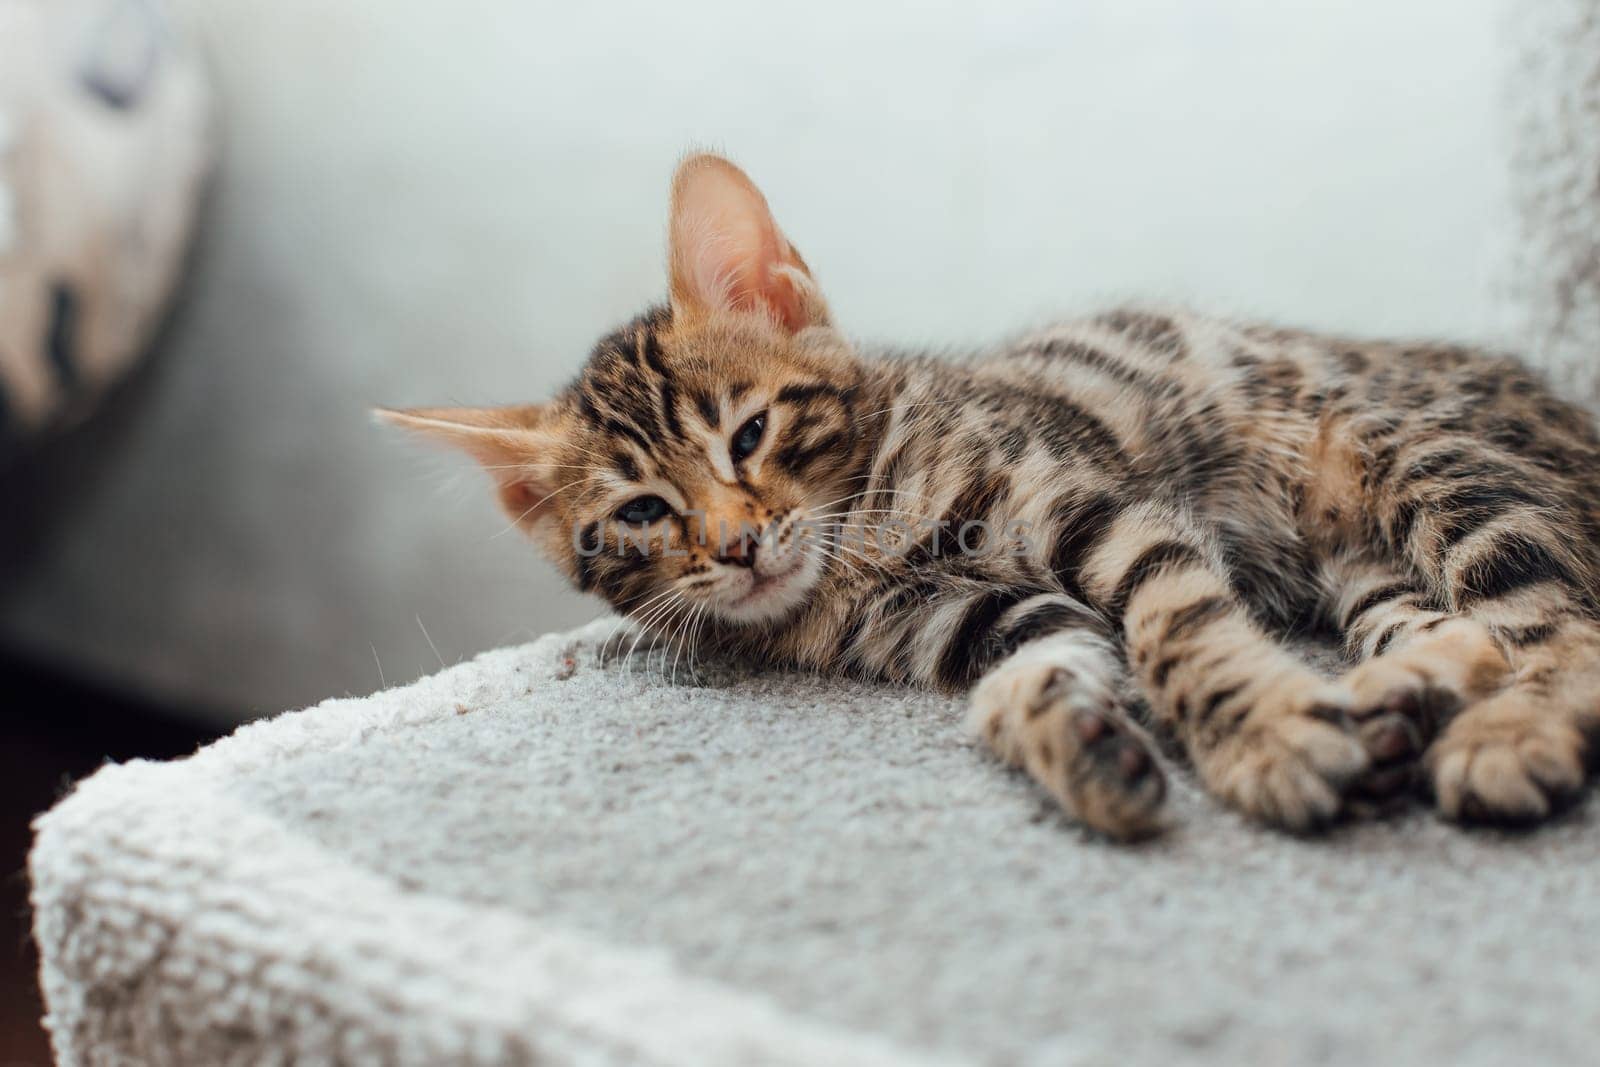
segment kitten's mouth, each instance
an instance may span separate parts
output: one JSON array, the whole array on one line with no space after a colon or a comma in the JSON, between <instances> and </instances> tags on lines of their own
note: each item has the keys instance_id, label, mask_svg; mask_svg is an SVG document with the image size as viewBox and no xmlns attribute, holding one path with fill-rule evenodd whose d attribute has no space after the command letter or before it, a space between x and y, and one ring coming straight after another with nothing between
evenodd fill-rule
<instances>
[{"instance_id":1,"label":"kitten's mouth","mask_svg":"<svg viewBox=\"0 0 1600 1067\"><path fill-rule=\"evenodd\" d=\"M808 588L808 553L795 553L779 572L761 573L751 569L749 583L744 591L721 605L720 613L732 621L749 623L769 621L786 614L798 604Z\"/></svg>"},{"instance_id":2,"label":"kitten's mouth","mask_svg":"<svg viewBox=\"0 0 1600 1067\"><path fill-rule=\"evenodd\" d=\"M752 581L747 591L734 600L731 606L736 607L747 605L759 598L780 590L800 571L804 560L797 555L782 571L772 574L760 574L752 570Z\"/></svg>"}]
</instances>

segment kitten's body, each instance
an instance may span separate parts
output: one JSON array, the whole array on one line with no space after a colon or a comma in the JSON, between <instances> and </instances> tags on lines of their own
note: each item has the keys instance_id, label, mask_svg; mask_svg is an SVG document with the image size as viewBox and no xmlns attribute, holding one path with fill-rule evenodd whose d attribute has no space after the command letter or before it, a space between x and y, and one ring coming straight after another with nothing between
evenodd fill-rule
<instances>
[{"instance_id":1,"label":"kitten's body","mask_svg":"<svg viewBox=\"0 0 1600 1067\"><path fill-rule=\"evenodd\" d=\"M684 166L674 204L673 307L649 313L601 341L581 378L548 408L408 413L398 419L466 446L498 474L504 501L584 587L681 642L722 645L765 662L952 689L973 685L972 722L1005 760L1024 767L1080 819L1119 837L1155 828L1164 783L1124 705L1139 690L1156 731L1181 743L1209 788L1244 812L1296 829L1396 797L1425 765L1442 810L1455 817L1539 818L1579 788L1600 710L1600 442L1587 415L1553 398L1517 363L1450 346L1356 343L1175 313L1117 312L1035 333L965 362L861 354L834 330L809 274L739 172L703 157ZM1278 641L1315 628L1340 633L1353 666L1338 680L1321 677ZM760 538L730 550L711 529L758 529Z\"/></svg>"},{"instance_id":2,"label":"kitten's body","mask_svg":"<svg viewBox=\"0 0 1600 1067\"><path fill-rule=\"evenodd\" d=\"M1059 587L1067 561L1050 559L1062 528L1095 520L1104 502L1160 501L1185 514L1215 542L1236 593L1262 624L1278 632L1330 630L1331 563L1347 554L1390 551L1383 518L1440 492L1456 495L1453 543L1529 506L1566 511L1588 598L1599 599L1600 448L1587 415L1555 399L1517 362L1459 346L1362 342L1239 324L1180 312L1128 310L1057 325L962 361L869 353L866 374L851 401L872 447L857 477L872 490L851 504L842 539L876 564L867 574L838 568L826 595L782 627L725 631L808 668L859 667L869 676L948 687L962 686L970 674L941 675L935 662L897 657L894 618L874 613L885 590L926 578ZM981 535L1020 525L1037 552L982 552ZM1452 469L1408 477L1418 459L1460 453ZM884 522L898 522L921 534L907 547ZM955 543L959 528L977 523L966 546ZM865 613L876 621L861 628L846 625Z\"/></svg>"}]
</instances>

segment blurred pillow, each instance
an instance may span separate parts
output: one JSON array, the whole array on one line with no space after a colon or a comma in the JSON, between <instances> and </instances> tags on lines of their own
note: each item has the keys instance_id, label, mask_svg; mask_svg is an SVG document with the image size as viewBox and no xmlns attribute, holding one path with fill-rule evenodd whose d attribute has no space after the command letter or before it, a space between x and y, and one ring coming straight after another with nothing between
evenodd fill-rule
<instances>
[{"instance_id":1,"label":"blurred pillow","mask_svg":"<svg viewBox=\"0 0 1600 1067\"><path fill-rule=\"evenodd\" d=\"M198 57L171 22L160 0L0 0L0 458L10 457L29 436L84 415L142 352L173 288L192 225L200 186L212 154L208 86Z\"/></svg>"}]
</instances>

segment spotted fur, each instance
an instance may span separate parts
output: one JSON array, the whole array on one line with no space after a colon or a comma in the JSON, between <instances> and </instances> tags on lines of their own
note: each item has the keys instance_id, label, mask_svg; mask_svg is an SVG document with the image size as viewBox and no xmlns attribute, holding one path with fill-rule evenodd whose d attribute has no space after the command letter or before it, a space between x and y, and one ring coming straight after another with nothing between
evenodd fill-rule
<instances>
[{"instance_id":1,"label":"spotted fur","mask_svg":"<svg viewBox=\"0 0 1600 1067\"><path fill-rule=\"evenodd\" d=\"M954 361L862 348L839 334L809 272L744 174L715 156L686 160L674 185L669 300L599 341L578 379L549 405L389 412L392 419L472 451L496 477L503 504L577 584L682 648L717 648L767 664L971 693L972 725L1003 759L1035 777L1074 816L1116 838L1157 830L1164 789L1147 730L1181 746L1211 792L1248 815L1293 830L1314 829L1346 813L1384 808L1420 783L1452 819L1530 820L1545 817L1580 789L1600 726L1600 440L1588 415L1554 397L1516 361L1454 345L1363 342L1166 311L1121 310L1052 327ZM1285 639L1336 633L1351 663L1340 678L1319 673ZM618 509L651 496L667 508L659 520L630 524ZM745 456L732 443L759 417L759 443Z\"/></svg>"}]
</instances>

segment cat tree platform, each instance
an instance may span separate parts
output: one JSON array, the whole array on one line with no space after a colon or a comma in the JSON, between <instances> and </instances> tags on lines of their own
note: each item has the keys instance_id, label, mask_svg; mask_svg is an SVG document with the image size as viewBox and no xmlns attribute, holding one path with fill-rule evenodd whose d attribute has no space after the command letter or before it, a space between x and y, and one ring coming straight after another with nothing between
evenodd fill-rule
<instances>
[{"instance_id":1,"label":"cat tree platform","mask_svg":"<svg viewBox=\"0 0 1600 1067\"><path fill-rule=\"evenodd\" d=\"M49 1025L61 1063L748 1064L1454 1063L1579 1062L1592 1057L1600 1024L1600 806L1593 801L1539 834L1462 833L1421 814L1302 842L1252 828L1201 796L1181 773L1173 783L1172 832L1143 848L1111 847L1065 824L1023 778L1002 771L964 738L959 703L927 694L717 669L687 684L683 665L602 665L596 653L610 622L486 655L409 686L255 723L184 761L106 766L40 819L30 869Z\"/></svg>"}]
</instances>

